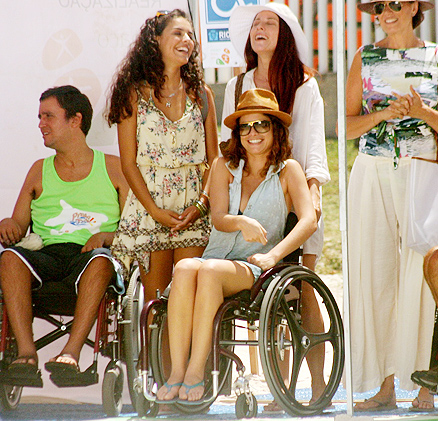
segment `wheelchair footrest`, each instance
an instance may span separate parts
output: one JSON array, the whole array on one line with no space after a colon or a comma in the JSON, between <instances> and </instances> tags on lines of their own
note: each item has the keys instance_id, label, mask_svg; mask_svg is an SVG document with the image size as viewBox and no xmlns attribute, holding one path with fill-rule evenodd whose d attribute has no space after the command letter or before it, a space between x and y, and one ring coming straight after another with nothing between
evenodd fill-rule
<instances>
[{"instance_id":1,"label":"wheelchair footrest","mask_svg":"<svg viewBox=\"0 0 438 421\"><path fill-rule=\"evenodd\" d=\"M13 386L28 387L43 388L43 383L41 375L41 371L39 369L36 373L26 376L12 376L8 373L7 369L0 371L0 384L3 384Z\"/></svg>"},{"instance_id":2,"label":"wheelchair footrest","mask_svg":"<svg viewBox=\"0 0 438 421\"><path fill-rule=\"evenodd\" d=\"M98 383L99 379L98 374L96 370L95 364L92 364L86 371L82 372L77 372L77 374L66 373L62 374L58 373L52 373L50 376L51 381L57 386L61 388L64 387L81 387L93 385Z\"/></svg>"}]
</instances>

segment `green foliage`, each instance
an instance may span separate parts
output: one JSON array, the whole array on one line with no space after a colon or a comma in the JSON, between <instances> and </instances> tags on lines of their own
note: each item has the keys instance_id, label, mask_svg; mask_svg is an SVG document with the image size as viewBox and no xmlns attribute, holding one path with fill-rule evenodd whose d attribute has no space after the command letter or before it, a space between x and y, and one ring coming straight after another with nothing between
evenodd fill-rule
<instances>
[{"instance_id":1,"label":"green foliage","mask_svg":"<svg viewBox=\"0 0 438 421\"><path fill-rule=\"evenodd\" d=\"M334 274L342 272L342 251L340 226L339 203L339 174L338 151L338 143L337 139L327 139L326 143L328 162L331 177L331 181L323 186L323 203L322 207L323 211L325 228L324 231L324 244L323 253L321 258L317 265L316 272L322 274ZM347 169L349 174L353 163L357 153L357 147L354 141L347 141Z\"/></svg>"}]
</instances>

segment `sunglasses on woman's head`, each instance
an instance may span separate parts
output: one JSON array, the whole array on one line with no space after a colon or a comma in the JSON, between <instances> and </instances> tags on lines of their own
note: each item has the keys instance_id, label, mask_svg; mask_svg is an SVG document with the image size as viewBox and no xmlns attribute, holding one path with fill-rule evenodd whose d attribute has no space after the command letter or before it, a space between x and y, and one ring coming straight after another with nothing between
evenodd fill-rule
<instances>
[{"instance_id":1,"label":"sunglasses on woman's head","mask_svg":"<svg viewBox=\"0 0 438 421\"><path fill-rule=\"evenodd\" d=\"M159 10L156 12L156 16L157 18L161 16L166 15L170 13L170 11L166 10Z\"/></svg>"},{"instance_id":2,"label":"sunglasses on woman's head","mask_svg":"<svg viewBox=\"0 0 438 421\"><path fill-rule=\"evenodd\" d=\"M385 5L389 5L388 6L392 11L396 12L400 12L403 6L403 3L411 3L411 2L391 1L389 2L380 2L374 3L373 8L373 14L378 15L382 14L385 8Z\"/></svg>"},{"instance_id":3,"label":"sunglasses on woman's head","mask_svg":"<svg viewBox=\"0 0 438 421\"><path fill-rule=\"evenodd\" d=\"M239 124L239 132L241 136L244 136L249 135L250 132L252 127L254 128L257 133L265 133L269 131L271 126L271 121L267 120L259 120L255 121Z\"/></svg>"}]
</instances>

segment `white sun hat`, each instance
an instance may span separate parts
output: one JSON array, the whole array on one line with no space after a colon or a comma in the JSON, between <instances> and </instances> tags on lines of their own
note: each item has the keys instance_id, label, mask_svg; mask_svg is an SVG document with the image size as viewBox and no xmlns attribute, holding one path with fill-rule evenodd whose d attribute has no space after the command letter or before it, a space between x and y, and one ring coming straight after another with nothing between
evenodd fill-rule
<instances>
[{"instance_id":1,"label":"white sun hat","mask_svg":"<svg viewBox=\"0 0 438 421\"><path fill-rule=\"evenodd\" d=\"M258 5L240 6L236 7L230 17L229 24L229 32L231 41L239 55L244 58L244 52L249 33L256 15L263 11L272 11L285 21L291 30L296 44L300 60L305 64L308 52L308 42L297 18L288 6L279 3L271 2L264 5Z\"/></svg>"}]
</instances>

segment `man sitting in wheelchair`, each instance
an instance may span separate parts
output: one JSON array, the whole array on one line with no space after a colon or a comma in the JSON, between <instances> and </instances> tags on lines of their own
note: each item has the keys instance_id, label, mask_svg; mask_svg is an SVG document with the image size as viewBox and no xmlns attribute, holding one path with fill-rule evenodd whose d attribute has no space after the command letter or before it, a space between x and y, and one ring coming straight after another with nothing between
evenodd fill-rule
<instances>
[{"instance_id":1,"label":"man sitting in wheelchair","mask_svg":"<svg viewBox=\"0 0 438 421\"><path fill-rule=\"evenodd\" d=\"M222 157L216 160L212 168L211 205L213 228L207 248L201 258L184 259L176 264L168 306L169 335L172 370L169 379L157 392L158 402L174 402L178 400L190 403L202 399L204 392L204 373L206 361L211 347L213 319L224 298L245 289L249 289L262 272L274 266L284 257L304 243L316 229L316 215L304 174L299 164L291 158L291 150L288 140L288 129L292 116L279 110L277 100L272 92L262 89L247 90L241 97L236 112L227 117L224 123L233 130L231 140L221 143ZM298 222L289 234L283 239L287 216L291 209L298 215Z\"/></svg>"},{"instance_id":2,"label":"man sitting in wheelchair","mask_svg":"<svg viewBox=\"0 0 438 421\"><path fill-rule=\"evenodd\" d=\"M53 281L67 283L77 294L77 300L72 328L68 341L58 356L51 359L45 366L52 376L75 377L79 372L78 363L80 352L96 318L99 304L109 284L116 276L109 249L120 218L120 204L124 203L128 188L122 173L119 158L89 148L86 142L86 136L90 128L93 110L88 98L73 86L62 86L46 90L40 97L39 125L46 147L54 149L55 155L35 162L28 173L11 217L0 221L0 242L4 248L0 260L0 276L1 288L9 319L18 347L18 356L3 373L1 381L8 384L24 386L42 386L41 373L38 369L38 359L32 331L33 313L31 291L40 288L43 283ZM33 232L30 236L24 237L30 226Z\"/></svg>"}]
</instances>

